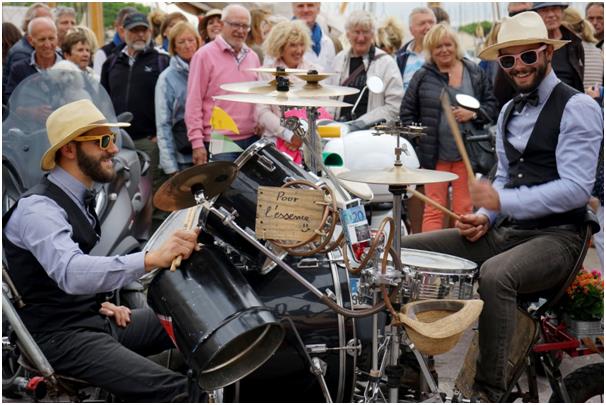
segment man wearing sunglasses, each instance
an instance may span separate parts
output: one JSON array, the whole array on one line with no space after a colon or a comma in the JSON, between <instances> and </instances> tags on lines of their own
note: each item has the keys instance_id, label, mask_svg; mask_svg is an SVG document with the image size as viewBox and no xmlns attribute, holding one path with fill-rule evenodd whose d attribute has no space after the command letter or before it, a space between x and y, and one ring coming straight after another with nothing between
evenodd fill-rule
<instances>
[{"instance_id":1,"label":"man wearing sunglasses","mask_svg":"<svg viewBox=\"0 0 606 405\"><path fill-rule=\"evenodd\" d=\"M92 256L88 254L99 240L100 228L90 191L95 182L109 182L115 174L111 158L118 152L112 128L129 126L129 123L109 123L90 100L79 100L60 107L49 116L46 124L50 147L42 157L41 168L50 172L39 185L27 191L3 217L3 246L9 273L26 305L18 309L19 315L57 373L77 378L104 389L126 402L169 402L187 393L187 377L164 368L144 357L171 348L173 344L151 309L130 309L103 301L106 293L128 284L154 268L168 268L176 256L189 257L196 245L198 231L176 230L158 250L111 257Z\"/></svg>"},{"instance_id":2,"label":"man wearing sunglasses","mask_svg":"<svg viewBox=\"0 0 606 405\"><path fill-rule=\"evenodd\" d=\"M512 337L516 332L516 301L518 294L530 294L559 287L567 277L580 253L582 244L580 233L594 181L603 128L603 115L598 105L589 96L577 91L559 80L551 65L554 51L566 45L567 41L550 39L539 15L533 12L524 12L503 21L496 44L483 50L479 56L486 60L496 60L521 94L504 106L498 119L496 144L498 165L494 183L482 180L470 184L471 199L478 210L475 214L462 215L454 229L403 237L402 247L440 252L466 258L480 264L479 293L485 304L479 320L479 358L475 380L475 390L482 401L498 402L506 390L507 363Z\"/></svg>"}]
</instances>

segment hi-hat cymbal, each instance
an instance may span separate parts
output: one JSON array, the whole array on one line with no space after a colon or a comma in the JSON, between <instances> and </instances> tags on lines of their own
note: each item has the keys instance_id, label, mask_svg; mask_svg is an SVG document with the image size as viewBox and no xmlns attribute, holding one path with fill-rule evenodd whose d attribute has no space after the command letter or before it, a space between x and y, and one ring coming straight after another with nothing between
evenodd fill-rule
<instances>
[{"instance_id":1,"label":"hi-hat cymbal","mask_svg":"<svg viewBox=\"0 0 606 405\"><path fill-rule=\"evenodd\" d=\"M288 92L288 94L278 94L274 96L271 96L259 94L231 94L212 97L216 100L219 100L259 104L276 105L299 107L348 107L352 104L330 99L316 99L299 97Z\"/></svg>"},{"instance_id":2,"label":"hi-hat cymbal","mask_svg":"<svg viewBox=\"0 0 606 405\"><path fill-rule=\"evenodd\" d=\"M394 185L402 185L425 184L454 181L459 177L453 173L441 171L422 169L411 169L404 166L395 166L391 168L383 170L359 170L342 173L336 176L343 180L373 184Z\"/></svg>"},{"instance_id":3,"label":"hi-hat cymbal","mask_svg":"<svg viewBox=\"0 0 606 405\"><path fill-rule=\"evenodd\" d=\"M274 97L285 94L289 96L304 97L336 97L359 93L358 89L350 87L328 85L324 85L317 83L295 84L291 84L288 92L280 92L276 90L276 81L253 81L251 82L238 82L221 84L220 88L224 90L238 93L253 94L260 94Z\"/></svg>"},{"instance_id":4,"label":"hi-hat cymbal","mask_svg":"<svg viewBox=\"0 0 606 405\"><path fill-rule=\"evenodd\" d=\"M162 184L153 197L153 202L154 206L163 211L173 211L194 206L196 203L192 190L200 189L204 191L204 196L208 199L212 198L227 189L235 178L238 170L237 166L233 162L217 161L201 165L194 166L178 173Z\"/></svg>"}]
</instances>

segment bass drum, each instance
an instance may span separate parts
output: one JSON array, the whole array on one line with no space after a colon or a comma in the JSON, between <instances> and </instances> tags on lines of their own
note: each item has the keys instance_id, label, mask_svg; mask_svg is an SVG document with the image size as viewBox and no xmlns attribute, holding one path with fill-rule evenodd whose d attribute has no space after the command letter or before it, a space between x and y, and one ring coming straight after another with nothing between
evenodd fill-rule
<instances>
[{"instance_id":1,"label":"bass drum","mask_svg":"<svg viewBox=\"0 0 606 405\"><path fill-rule=\"evenodd\" d=\"M258 296L282 323L286 330L286 336L280 348L263 366L239 382L239 387L233 386L225 388L225 402L326 402L317 378L310 372L310 364L305 354L306 350L311 358L317 358L326 363L325 379L333 402L350 402L352 398L355 376L354 372L357 358L356 350L345 350L345 346L355 346L357 341L354 320L337 314L318 301L317 297L307 290L279 266L264 276L256 272L246 272L246 277ZM287 256L284 260L302 276L322 292L329 290L334 293L337 303L347 308L351 308L351 295L347 270L336 265L333 253L327 255L318 255L302 258ZM300 344L297 332L303 342L304 347ZM292 328L293 323L296 331Z\"/></svg>"}]
</instances>

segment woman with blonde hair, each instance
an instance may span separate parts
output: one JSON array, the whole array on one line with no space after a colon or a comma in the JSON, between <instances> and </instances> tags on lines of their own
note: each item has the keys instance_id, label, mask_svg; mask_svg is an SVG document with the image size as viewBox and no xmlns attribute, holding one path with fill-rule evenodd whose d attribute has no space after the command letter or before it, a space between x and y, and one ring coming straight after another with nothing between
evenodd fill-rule
<instances>
[{"instance_id":1,"label":"woman with blonde hair","mask_svg":"<svg viewBox=\"0 0 606 405\"><path fill-rule=\"evenodd\" d=\"M274 26L266 39L263 47L265 53L273 62L264 66L273 68L280 67L307 70L313 69L318 71L322 70L320 66L311 63L304 60L304 55L311 47L311 36L310 31L306 24L300 20L282 21ZM257 105L257 121L264 129L263 136L273 139L279 149L284 151L291 155L295 161L300 162L301 157L298 151L302 144L302 139L291 131L280 125L280 111L277 106ZM293 75L289 76L291 83L300 84L305 82ZM260 74L260 80L271 81L274 77L269 74ZM330 117L321 108L321 119ZM287 116L295 114L291 111Z\"/></svg>"},{"instance_id":2,"label":"woman with blonde hair","mask_svg":"<svg viewBox=\"0 0 606 405\"><path fill-rule=\"evenodd\" d=\"M404 27L393 17L388 17L377 30L377 46L388 54L393 56L401 47L404 41Z\"/></svg>"},{"instance_id":3,"label":"woman with blonde hair","mask_svg":"<svg viewBox=\"0 0 606 405\"><path fill-rule=\"evenodd\" d=\"M168 66L160 75L157 81L155 91L155 112L157 132L157 139L160 156L160 161L159 165L167 176L192 165L192 159L191 150L184 121L185 108L189 70L189 62L198 48L202 45L202 41L195 27L188 22L182 21L172 27L168 34L168 50L172 57Z\"/></svg>"},{"instance_id":4,"label":"woman with blonde hair","mask_svg":"<svg viewBox=\"0 0 606 405\"><path fill-rule=\"evenodd\" d=\"M468 178L465 166L459 153L446 118L443 114L440 98L443 91L451 97L452 111L462 133L482 128L484 124L494 122L497 117L496 100L492 92L492 86L484 72L474 63L465 59L457 34L450 26L443 22L436 25L425 35L423 46L427 61L414 75L403 99L400 110L400 119L403 124L421 123L426 127L424 136L419 138L415 147L422 168L452 172L458 175L458 179L452 182L452 210L461 215L471 213L473 208L468 188ZM442 229L444 220L442 212L426 203L422 228L423 232ZM446 207L449 183L425 184L426 195ZM476 112L457 106L453 96L458 93L467 94L480 100L480 110Z\"/></svg>"},{"instance_id":5,"label":"woman with blonde hair","mask_svg":"<svg viewBox=\"0 0 606 405\"><path fill-rule=\"evenodd\" d=\"M571 7L564 9L563 21L568 27L582 39L582 43L585 56L585 65L584 70L583 85L585 89L594 87L594 86L603 84L604 64L602 51L596 47L597 40L594 36L594 30L592 26L588 21L584 19L578 11Z\"/></svg>"}]
</instances>

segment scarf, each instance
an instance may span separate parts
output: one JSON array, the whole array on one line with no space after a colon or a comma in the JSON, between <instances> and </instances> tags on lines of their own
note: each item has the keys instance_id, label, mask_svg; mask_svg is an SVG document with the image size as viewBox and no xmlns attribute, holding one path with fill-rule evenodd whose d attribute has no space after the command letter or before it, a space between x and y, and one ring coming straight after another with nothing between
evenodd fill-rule
<instances>
[{"instance_id":1,"label":"scarf","mask_svg":"<svg viewBox=\"0 0 606 405\"><path fill-rule=\"evenodd\" d=\"M321 51L321 47L322 31L319 25L320 24L315 23L312 30L312 43L313 41L312 49L318 57Z\"/></svg>"}]
</instances>

